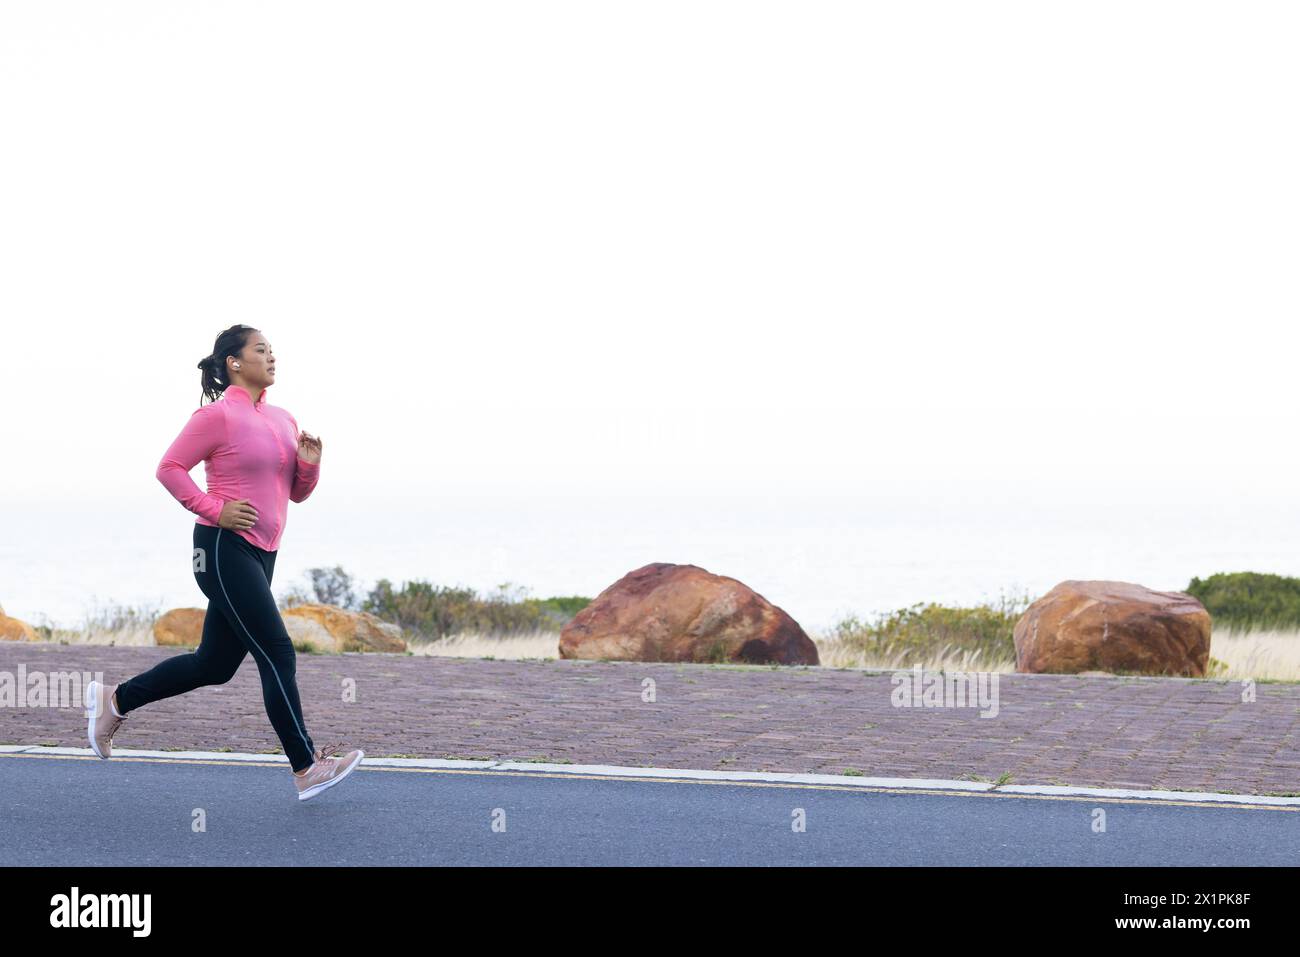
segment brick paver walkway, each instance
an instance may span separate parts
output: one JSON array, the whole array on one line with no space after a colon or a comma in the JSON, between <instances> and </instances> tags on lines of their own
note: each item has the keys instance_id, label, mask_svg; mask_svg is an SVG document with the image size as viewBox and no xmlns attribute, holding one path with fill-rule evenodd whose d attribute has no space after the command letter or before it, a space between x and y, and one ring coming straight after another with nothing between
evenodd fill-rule
<instances>
[{"instance_id":1,"label":"brick paver walkway","mask_svg":"<svg viewBox=\"0 0 1300 957\"><path fill-rule=\"evenodd\" d=\"M685 768L840 773L850 769L872 776L994 780L1009 773L1010 783L1181 789L1263 794L1300 793L1300 684L1257 684L1254 702L1242 702L1242 682L1149 678L1001 675L997 717L981 718L976 707L894 707L891 674L799 668L731 668L694 665L551 661L504 661L370 654L298 656L298 680L309 732L319 746L341 740L377 756L462 757ZM157 702L133 713L114 741L126 748L276 751L280 746L264 714L257 668L250 657L232 682ZM0 642L0 672L99 672L116 683L181 650ZM0 708L0 743L85 747L83 711L78 707ZM646 678L654 679L654 702L643 701ZM347 683L355 682L355 702L343 700Z\"/></svg>"}]
</instances>

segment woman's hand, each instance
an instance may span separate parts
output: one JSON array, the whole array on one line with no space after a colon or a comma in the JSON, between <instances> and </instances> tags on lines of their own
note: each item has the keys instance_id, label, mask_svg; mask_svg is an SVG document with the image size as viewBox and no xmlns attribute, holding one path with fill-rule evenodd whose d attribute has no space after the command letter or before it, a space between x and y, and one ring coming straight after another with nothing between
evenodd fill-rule
<instances>
[{"instance_id":1,"label":"woman's hand","mask_svg":"<svg viewBox=\"0 0 1300 957\"><path fill-rule=\"evenodd\" d=\"M300 432L298 442L298 456L308 463L320 463L322 448L322 441L317 437L305 432Z\"/></svg>"},{"instance_id":2,"label":"woman's hand","mask_svg":"<svg viewBox=\"0 0 1300 957\"><path fill-rule=\"evenodd\" d=\"M224 503L218 524L223 528L230 530L246 530L252 528L259 518L256 509L250 504L248 499L228 501Z\"/></svg>"}]
</instances>

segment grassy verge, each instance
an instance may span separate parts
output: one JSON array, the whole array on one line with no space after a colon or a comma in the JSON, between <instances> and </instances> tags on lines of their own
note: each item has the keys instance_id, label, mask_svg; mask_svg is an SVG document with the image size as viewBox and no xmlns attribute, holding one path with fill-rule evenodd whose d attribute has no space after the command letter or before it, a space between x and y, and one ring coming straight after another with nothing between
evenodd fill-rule
<instances>
[{"instance_id":1,"label":"grassy verge","mask_svg":"<svg viewBox=\"0 0 1300 957\"><path fill-rule=\"evenodd\" d=\"M361 600L348 574L337 568L309 570L309 587L293 589L279 600L282 610L303 601L317 601L370 612L404 627L411 655L512 660L556 660L560 628L590 601L580 596L535 599L508 584L483 597L468 589L438 587L424 581L404 582L397 587L383 579ZM1013 627L1031 599L1026 594L968 607L920 604L867 618L848 616L823 633L812 634L824 668L900 671L918 665L928 670L1014 673ZM1187 591L1201 598L1213 614L1211 679L1300 682L1300 596L1300 580L1252 573L1230 573L1193 580ZM153 646L152 625L162 609L149 606L108 605L92 607L78 627L35 626L44 640L66 643L130 646Z\"/></svg>"}]
</instances>

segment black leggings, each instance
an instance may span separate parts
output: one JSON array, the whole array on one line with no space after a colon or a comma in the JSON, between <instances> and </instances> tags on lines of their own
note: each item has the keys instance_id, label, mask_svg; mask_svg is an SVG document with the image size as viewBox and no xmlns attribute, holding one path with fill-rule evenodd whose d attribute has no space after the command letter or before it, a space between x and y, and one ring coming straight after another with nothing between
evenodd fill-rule
<instances>
[{"instance_id":1,"label":"black leggings","mask_svg":"<svg viewBox=\"0 0 1300 957\"><path fill-rule=\"evenodd\" d=\"M118 709L124 715L147 703L187 692L201 686L221 684L231 680L247 653L252 652L259 668L266 711L295 772L312 765L314 747L305 727L296 682L296 654L270 588L277 552L263 550L232 531L195 523L193 535L195 580L209 601L199 647L192 653L173 656L119 685L116 690Z\"/></svg>"}]
</instances>

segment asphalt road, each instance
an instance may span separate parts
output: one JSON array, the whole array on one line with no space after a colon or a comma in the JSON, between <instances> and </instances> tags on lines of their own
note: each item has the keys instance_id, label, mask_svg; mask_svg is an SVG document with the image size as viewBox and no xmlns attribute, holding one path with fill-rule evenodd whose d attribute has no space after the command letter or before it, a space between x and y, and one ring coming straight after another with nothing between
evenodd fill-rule
<instances>
[{"instance_id":1,"label":"asphalt road","mask_svg":"<svg viewBox=\"0 0 1300 957\"><path fill-rule=\"evenodd\" d=\"M318 799L299 803L286 767L150 759L0 756L0 865L1083 865L1294 865L1300 862L1300 811L1075 799L881 792L800 786L631 780L521 772L362 769ZM1095 831L1097 809L1105 812L1105 831Z\"/></svg>"}]
</instances>

